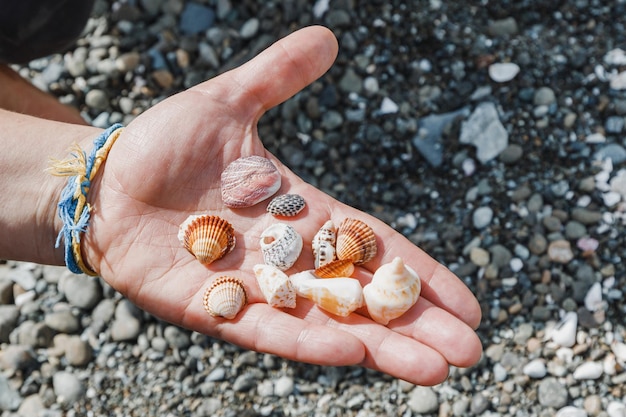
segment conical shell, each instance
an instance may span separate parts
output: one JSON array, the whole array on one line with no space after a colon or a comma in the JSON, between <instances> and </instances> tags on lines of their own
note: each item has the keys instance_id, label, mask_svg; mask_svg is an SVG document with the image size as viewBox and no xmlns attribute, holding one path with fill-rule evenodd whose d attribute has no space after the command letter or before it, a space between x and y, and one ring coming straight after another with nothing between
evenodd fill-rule
<instances>
[{"instance_id":1,"label":"conical shell","mask_svg":"<svg viewBox=\"0 0 626 417\"><path fill-rule=\"evenodd\" d=\"M282 271L289 269L297 260L301 252L303 244L302 238L293 227L284 223L276 223L265 230L261 235L260 244L265 263L276 267Z\"/></svg>"},{"instance_id":2,"label":"conical shell","mask_svg":"<svg viewBox=\"0 0 626 417\"><path fill-rule=\"evenodd\" d=\"M376 236L370 226L360 220L347 218L342 222L337 231L336 254L338 259L350 259L356 266L367 262L373 258L377 252Z\"/></svg>"},{"instance_id":3,"label":"conical shell","mask_svg":"<svg viewBox=\"0 0 626 417\"><path fill-rule=\"evenodd\" d=\"M312 241L312 247L316 269L335 260L335 256L336 252L335 248L336 240L336 228L332 220L328 220L317 232Z\"/></svg>"},{"instance_id":4,"label":"conical shell","mask_svg":"<svg viewBox=\"0 0 626 417\"><path fill-rule=\"evenodd\" d=\"M184 247L198 259L203 264L208 265L221 258L232 250L235 246L236 241L233 226L225 220L217 216L209 215L191 215L180 225L178 236Z\"/></svg>"},{"instance_id":5,"label":"conical shell","mask_svg":"<svg viewBox=\"0 0 626 417\"><path fill-rule=\"evenodd\" d=\"M223 276L216 279L213 283L205 292L203 300L203 304L205 309L210 315L215 316L223 317L227 319L233 319L243 308L247 302L247 296L242 279L227 276Z\"/></svg>"},{"instance_id":6,"label":"conical shell","mask_svg":"<svg viewBox=\"0 0 626 417\"><path fill-rule=\"evenodd\" d=\"M355 310L363 306L363 295L362 288L359 281L353 278L339 278L317 279L311 271L304 271L293 275L290 278L296 289L298 295L312 301L321 308L335 315L346 317Z\"/></svg>"},{"instance_id":7,"label":"conical shell","mask_svg":"<svg viewBox=\"0 0 626 417\"><path fill-rule=\"evenodd\" d=\"M375 273L371 282L364 287L363 292L366 305L371 318L380 324L387 325L390 320L400 317L416 303L419 297L421 289L421 283L418 274L412 269L406 265L400 257L396 257L392 262L380 266Z\"/></svg>"},{"instance_id":8,"label":"conical shell","mask_svg":"<svg viewBox=\"0 0 626 417\"><path fill-rule=\"evenodd\" d=\"M253 268L259 286L268 304L274 307L281 308L296 308L296 290L286 274L274 266L263 264L256 264Z\"/></svg>"},{"instance_id":9,"label":"conical shell","mask_svg":"<svg viewBox=\"0 0 626 417\"><path fill-rule=\"evenodd\" d=\"M303 210L306 205L304 198L296 194L285 194L274 197L267 206L267 212L275 216L291 217L295 216Z\"/></svg>"},{"instance_id":10,"label":"conical shell","mask_svg":"<svg viewBox=\"0 0 626 417\"><path fill-rule=\"evenodd\" d=\"M347 277L351 277L355 269L354 265L351 260L344 260L338 259L323 265L315 269L314 274L320 278L330 278Z\"/></svg>"},{"instance_id":11,"label":"conical shell","mask_svg":"<svg viewBox=\"0 0 626 417\"><path fill-rule=\"evenodd\" d=\"M269 159L258 156L248 156L250 157L239 158L228 165L221 175L221 190L223 203L228 207L235 208L242 208L252 206L270 197L277 192L281 185L281 176L277 169Z\"/></svg>"}]
</instances>

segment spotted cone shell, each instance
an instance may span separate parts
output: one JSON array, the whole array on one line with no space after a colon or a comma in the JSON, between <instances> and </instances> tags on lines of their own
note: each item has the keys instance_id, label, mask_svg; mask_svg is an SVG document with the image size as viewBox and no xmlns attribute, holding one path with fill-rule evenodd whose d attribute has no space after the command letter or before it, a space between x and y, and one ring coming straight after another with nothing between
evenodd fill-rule
<instances>
[{"instance_id":1,"label":"spotted cone shell","mask_svg":"<svg viewBox=\"0 0 626 417\"><path fill-rule=\"evenodd\" d=\"M273 198L268 205L267 212L275 216L291 217L295 216L303 210L306 204L304 198L296 194L283 194Z\"/></svg>"},{"instance_id":2,"label":"spotted cone shell","mask_svg":"<svg viewBox=\"0 0 626 417\"><path fill-rule=\"evenodd\" d=\"M198 259L203 264L208 265L221 258L228 253L234 248L236 241L233 226L225 220L217 216L209 215L191 215L180 226L178 236L184 247Z\"/></svg>"},{"instance_id":3,"label":"spotted cone shell","mask_svg":"<svg viewBox=\"0 0 626 417\"><path fill-rule=\"evenodd\" d=\"M228 207L233 208L243 208L252 206L270 197L276 193L281 185L281 176L277 169L269 159L259 156L250 156L237 159L228 165L221 175L221 190L223 203Z\"/></svg>"},{"instance_id":4,"label":"spotted cone shell","mask_svg":"<svg viewBox=\"0 0 626 417\"><path fill-rule=\"evenodd\" d=\"M315 269L314 274L320 278L330 278L345 277L349 277L353 274L355 269L354 265L351 260L347 259L338 259L323 265Z\"/></svg>"},{"instance_id":5,"label":"spotted cone shell","mask_svg":"<svg viewBox=\"0 0 626 417\"><path fill-rule=\"evenodd\" d=\"M377 252L376 236L370 226L360 220L347 218L340 225L337 231L336 252L337 259L351 260L356 266L367 262L373 258Z\"/></svg>"},{"instance_id":6,"label":"spotted cone shell","mask_svg":"<svg viewBox=\"0 0 626 417\"><path fill-rule=\"evenodd\" d=\"M223 317L227 319L233 319L243 308L247 302L247 294L242 280L238 278L226 276L221 276L215 280L211 286L205 291L203 299L203 304L206 311L212 316L219 317Z\"/></svg>"}]
</instances>

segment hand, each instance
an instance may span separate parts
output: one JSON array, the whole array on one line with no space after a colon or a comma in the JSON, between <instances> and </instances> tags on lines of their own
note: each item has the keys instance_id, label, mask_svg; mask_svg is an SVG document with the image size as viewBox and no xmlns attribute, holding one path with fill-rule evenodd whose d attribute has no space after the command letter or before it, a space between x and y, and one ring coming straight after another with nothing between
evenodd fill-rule
<instances>
[{"instance_id":1,"label":"hand","mask_svg":"<svg viewBox=\"0 0 626 417\"><path fill-rule=\"evenodd\" d=\"M448 365L469 366L478 360L482 347L473 330L480 322L480 309L470 290L449 271L388 226L368 215L338 202L304 182L265 150L257 132L257 122L266 110L283 102L320 76L330 67L337 54L337 44L333 33L321 27L309 27L284 38L245 65L165 100L140 116L127 126L112 149L90 192L93 208L91 223L82 241L86 260L111 285L143 309L169 322L255 350L279 355L292 360L334 366L359 364L419 384L435 384L447 378ZM422 280L422 295L412 310L384 327L357 313L343 319L324 312L307 300L299 298L297 309L282 311L265 304L252 271L254 264L263 263L258 241L262 231L277 220L265 212L265 203L246 209L227 209L221 203L220 174L226 165L237 158L254 154L269 157L283 174L281 193L297 193L304 197L308 205L304 212L289 222L303 237L306 246L293 270L312 269L313 259L307 244L325 221L331 219L338 223L346 217L355 217L365 221L374 229L380 242L379 255L364 268L359 268L358 276L365 282L377 266L399 256L418 272ZM177 238L179 225L190 214L200 212L217 215L233 223L237 238L235 250L206 268L183 248ZM208 282L220 275L236 276L245 280L250 303L234 320L210 317L203 309L202 297Z\"/></svg>"}]
</instances>

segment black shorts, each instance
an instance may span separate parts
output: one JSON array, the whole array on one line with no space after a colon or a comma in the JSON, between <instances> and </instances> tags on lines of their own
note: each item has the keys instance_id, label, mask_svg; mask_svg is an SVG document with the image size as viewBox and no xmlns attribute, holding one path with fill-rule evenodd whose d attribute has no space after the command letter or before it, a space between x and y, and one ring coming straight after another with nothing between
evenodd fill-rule
<instances>
[{"instance_id":1,"label":"black shorts","mask_svg":"<svg viewBox=\"0 0 626 417\"><path fill-rule=\"evenodd\" d=\"M80 35L91 12L94 0L0 0L0 62L9 63L25 63L33 59L45 56L62 51L73 43Z\"/></svg>"}]
</instances>

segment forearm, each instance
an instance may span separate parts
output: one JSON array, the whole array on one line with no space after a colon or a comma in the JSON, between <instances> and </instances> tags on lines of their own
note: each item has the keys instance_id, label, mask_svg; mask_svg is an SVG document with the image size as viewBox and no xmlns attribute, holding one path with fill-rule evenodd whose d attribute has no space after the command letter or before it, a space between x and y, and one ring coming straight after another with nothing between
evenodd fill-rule
<instances>
[{"instance_id":1,"label":"forearm","mask_svg":"<svg viewBox=\"0 0 626 417\"><path fill-rule=\"evenodd\" d=\"M55 242L61 227L61 222L57 215L57 202L68 179L52 176L47 170L50 158L63 159L68 156L68 150L73 143L77 143L84 149L88 151L93 140L101 130L93 127L51 121L6 111L0 109L0 142L4 150L0 153L0 230L0 259L26 260L46 264L63 264L63 247L55 248Z\"/></svg>"}]
</instances>

